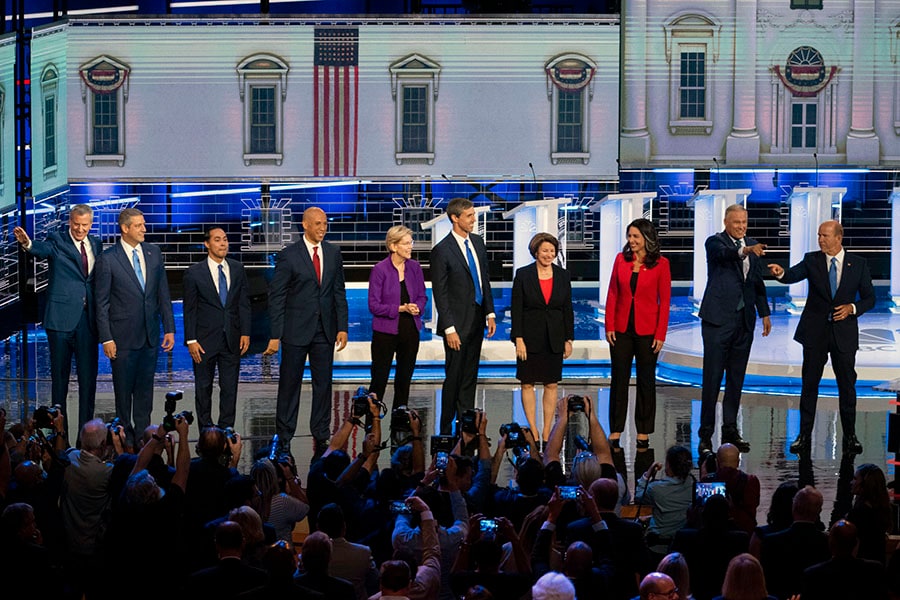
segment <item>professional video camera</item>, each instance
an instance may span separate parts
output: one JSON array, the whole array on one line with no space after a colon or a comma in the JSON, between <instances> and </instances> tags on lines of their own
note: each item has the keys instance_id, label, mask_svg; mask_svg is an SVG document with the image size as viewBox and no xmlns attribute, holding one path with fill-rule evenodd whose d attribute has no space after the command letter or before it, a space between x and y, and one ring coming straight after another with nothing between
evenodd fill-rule
<instances>
[{"instance_id":1,"label":"professional video camera","mask_svg":"<svg viewBox=\"0 0 900 600\"><path fill-rule=\"evenodd\" d=\"M53 429L53 420L60 415L61 408L58 404L51 406L39 406L34 410L33 419L35 427L41 429Z\"/></svg>"},{"instance_id":2,"label":"professional video camera","mask_svg":"<svg viewBox=\"0 0 900 600\"><path fill-rule=\"evenodd\" d=\"M412 433L411 420L411 414L406 404L393 408L391 415L390 428L393 433Z\"/></svg>"},{"instance_id":3,"label":"professional video camera","mask_svg":"<svg viewBox=\"0 0 900 600\"><path fill-rule=\"evenodd\" d=\"M467 409L462 415L460 419L460 430L465 433L473 435L478 435L478 416L481 411L478 409Z\"/></svg>"},{"instance_id":4,"label":"professional video camera","mask_svg":"<svg viewBox=\"0 0 900 600\"><path fill-rule=\"evenodd\" d=\"M568 412L571 413L579 412L584 413L586 409L586 402L584 397L576 395L570 395L568 398Z\"/></svg>"},{"instance_id":5,"label":"professional video camera","mask_svg":"<svg viewBox=\"0 0 900 600\"><path fill-rule=\"evenodd\" d=\"M506 436L506 445L507 449L511 450L516 458L516 463L518 464L525 459L530 458L530 447L527 441L520 425L514 421L500 426L499 431L501 436Z\"/></svg>"},{"instance_id":6,"label":"professional video camera","mask_svg":"<svg viewBox=\"0 0 900 600\"><path fill-rule=\"evenodd\" d=\"M176 429L176 421L180 418L184 418L190 426L194 421L194 417L192 411L184 410L176 414L173 414L176 408L176 403L183 398L183 391L179 390L175 390L166 393L164 409L166 413L162 422L163 427L166 432L170 432Z\"/></svg>"}]
</instances>

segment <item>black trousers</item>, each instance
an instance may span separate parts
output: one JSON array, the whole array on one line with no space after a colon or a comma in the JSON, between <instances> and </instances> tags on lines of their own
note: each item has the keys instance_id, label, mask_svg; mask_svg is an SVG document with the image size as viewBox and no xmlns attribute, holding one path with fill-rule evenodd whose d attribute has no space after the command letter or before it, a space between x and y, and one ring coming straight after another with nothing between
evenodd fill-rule
<instances>
[{"instance_id":1,"label":"black trousers","mask_svg":"<svg viewBox=\"0 0 900 600\"><path fill-rule=\"evenodd\" d=\"M841 352L838 348L833 332L831 330L827 347L803 346L802 382L800 406L800 433L809 435L813 428L815 417L819 388L825 365L830 354L839 394L839 411L844 436L855 435L856 410L857 398L855 386L857 378L855 367L856 352ZM828 329L832 329L831 324L827 324Z\"/></svg>"},{"instance_id":2,"label":"black trousers","mask_svg":"<svg viewBox=\"0 0 900 600\"><path fill-rule=\"evenodd\" d=\"M734 312L731 320L723 325L717 326L702 320L701 328L703 343L703 369L702 380L700 437L711 437L715 428L715 414L719 391L724 373L725 379L725 389L723 399L723 429L736 428L737 416L740 404L740 399L753 337L753 330L746 325L743 310Z\"/></svg>"},{"instance_id":3,"label":"black trousers","mask_svg":"<svg viewBox=\"0 0 900 600\"><path fill-rule=\"evenodd\" d=\"M289 444L296 431L302 380L306 361L309 357L312 391L312 399L310 417L310 431L316 440L327 440L331 434L331 406L334 344L329 342L320 324L319 329L308 345L295 345L283 340L281 344L281 360L279 368L279 380L276 409L276 432L283 444Z\"/></svg>"},{"instance_id":4,"label":"black trousers","mask_svg":"<svg viewBox=\"0 0 900 600\"><path fill-rule=\"evenodd\" d=\"M75 359L79 403L76 436L84 424L93 418L95 404L99 354L97 334L92 330L86 310L83 310L78 325L71 331L46 330L50 357L51 385L51 395L52 403L60 406L66 417L66 426L70 424L66 409L66 405L73 355Z\"/></svg>"},{"instance_id":5,"label":"black trousers","mask_svg":"<svg viewBox=\"0 0 900 600\"><path fill-rule=\"evenodd\" d=\"M154 380L158 351L158 347L149 345L136 349L117 348L117 358L111 361L111 367L115 399L116 413L123 423L127 440L132 444L143 435L144 431L149 424L152 410Z\"/></svg>"},{"instance_id":6,"label":"black trousers","mask_svg":"<svg viewBox=\"0 0 900 600\"><path fill-rule=\"evenodd\" d=\"M449 348L444 337L445 365L445 378L442 388L440 435L450 435L453 431L453 422L468 409L474 408L474 404L481 350L484 337L484 320L479 318L475 320L472 328L468 331L457 331L461 339L461 348L457 351Z\"/></svg>"},{"instance_id":7,"label":"black trousers","mask_svg":"<svg viewBox=\"0 0 900 600\"><path fill-rule=\"evenodd\" d=\"M624 432L627 416L629 384L633 359L635 363L636 381L635 423L638 434L652 434L655 427L656 404L655 373L658 355L652 351L653 335L638 335L632 331L616 332L616 344L610 348L611 362L611 372L609 414L610 432Z\"/></svg>"},{"instance_id":8,"label":"black trousers","mask_svg":"<svg viewBox=\"0 0 900 600\"><path fill-rule=\"evenodd\" d=\"M205 354L201 354L201 363L193 363L193 368L195 379L195 404L199 423L201 427L217 424L222 428L233 427L235 422L237 392L240 367L240 354L228 350L225 332L220 332L221 338L217 344L220 349L214 352L207 350ZM212 420L212 396L215 373L218 368L220 393L219 400L219 418L218 422Z\"/></svg>"},{"instance_id":9,"label":"black trousers","mask_svg":"<svg viewBox=\"0 0 900 600\"><path fill-rule=\"evenodd\" d=\"M378 399L384 402L386 389L394 356L396 355L396 365L394 381L394 391L391 408L408 405L409 392L420 342L419 332L414 321L401 318L397 334L390 334L373 330L371 345L371 379L369 391L376 394Z\"/></svg>"}]
</instances>

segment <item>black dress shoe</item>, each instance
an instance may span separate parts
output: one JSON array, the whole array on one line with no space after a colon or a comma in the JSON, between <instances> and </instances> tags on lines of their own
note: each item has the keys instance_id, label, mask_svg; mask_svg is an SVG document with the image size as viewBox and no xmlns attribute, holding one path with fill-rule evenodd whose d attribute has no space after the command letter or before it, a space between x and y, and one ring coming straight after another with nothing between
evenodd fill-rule
<instances>
[{"instance_id":1,"label":"black dress shoe","mask_svg":"<svg viewBox=\"0 0 900 600\"><path fill-rule=\"evenodd\" d=\"M791 444L789 449L791 453L795 454L799 454L804 451L810 449L810 440L808 435L801 433Z\"/></svg>"},{"instance_id":2,"label":"black dress shoe","mask_svg":"<svg viewBox=\"0 0 900 600\"><path fill-rule=\"evenodd\" d=\"M843 450L845 454L853 454L855 455L863 453L863 448L856 435L852 434L843 438Z\"/></svg>"},{"instance_id":3,"label":"black dress shoe","mask_svg":"<svg viewBox=\"0 0 900 600\"><path fill-rule=\"evenodd\" d=\"M724 443L729 443L735 446L741 453L745 453L749 452L751 448L749 442L743 439L740 434L735 431L723 436L722 441Z\"/></svg>"},{"instance_id":4,"label":"black dress shoe","mask_svg":"<svg viewBox=\"0 0 900 600\"><path fill-rule=\"evenodd\" d=\"M706 454L712 453L712 443L710 437L701 437L698 446L698 456L702 458Z\"/></svg>"}]
</instances>

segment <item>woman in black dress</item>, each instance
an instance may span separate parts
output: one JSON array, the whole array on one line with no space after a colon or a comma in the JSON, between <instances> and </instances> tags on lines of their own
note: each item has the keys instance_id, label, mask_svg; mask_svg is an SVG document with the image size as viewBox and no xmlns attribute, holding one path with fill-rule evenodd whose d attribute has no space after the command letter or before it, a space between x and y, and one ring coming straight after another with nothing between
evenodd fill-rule
<instances>
[{"instance_id":1,"label":"woman in black dress","mask_svg":"<svg viewBox=\"0 0 900 600\"><path fill-rule=\"evenodd\" d=\"M570 279L566 270L554 263L559 250L559 241L550 233L537 233L529 244L529 250L536 263L518 269L515 275L512 291L511 316L511 339L516 346L517 366L516 378L522 383L522 403L531 431L537 433L535 383L542 383L544 387L542 441L548 439L557 402L557 384L562 379L562 361L571 355L574 336L574 318Z\"/></svg>"}]
</instances>

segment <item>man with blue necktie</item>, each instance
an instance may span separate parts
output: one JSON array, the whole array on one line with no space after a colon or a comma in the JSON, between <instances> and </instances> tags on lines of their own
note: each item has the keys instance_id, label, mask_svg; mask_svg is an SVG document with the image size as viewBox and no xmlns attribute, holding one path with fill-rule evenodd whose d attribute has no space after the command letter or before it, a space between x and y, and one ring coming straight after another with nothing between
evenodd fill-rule
<instances>
[{"instance_id":1,"label":"man with blue necktie","mask_svg":"<svg viewBox=\"0 0 900 600\"><path fill-rule=\"evenodd\" d=\"M117 417L122 421L128 441L133 444L135 431L143 432L150 423L152 409L154 380L158 349L168 352L174 347L175 324L162 253L158 247L144 242L146 228L143 213L135 208L126 208L120 212L118 219L121 235L120 240L102 253L97 263L95 276L96 292L97 329L104 353L111 363ZM160 343L160 324L164 332Z\"/></svg>"},{"instance_id":2,"label":"man with blue necktie","mask_svg":"<svg viewBox=\"0 0 900 600\"><path fill-rule=\"evenodd\" d=\"M863 448L855 432L856 410L856 383L855 358L859 345L858 317L875 306L874 289L866 260L860 256L846 252L842 245L843 227L836 221L826 221L819 226L817 237L820 251L807 253L801 262L786 271L777 264L768 264L769 272L782 283L788 284L808 280L808 296L794 337L803 347L802 382L800 408L800 433L790 446L790 451L795 454L809 450L814 422L819 388L825 365L830 355L839 393L839 409L843 434L842 448L845 454L860 454Z\"/></svg>"},{"instance_id":3,"label":"man with blue necktie","mask_svg":"<svg viewBox=\"0 0 900 600\"><path fill-rule=\"evenodd\" d=\"M192 358L195 381L195 397L197 416L201 428L216 424L212 419L212 392L215 373L218 367L220 392L218 426L222 428L233 427L235 422L237 392L240 368L240 358L249 349L251 325L251 307L248 290L249 286L244 268L240 262L227 257L229 245L226 233L222 227L214 226L205 231L204 244L208 252L207 257L187 269L183 281L184 342Z\"/></svg>"},{"instance_id":4,"label":"man with blue necktie","mask_svg":"<svg viewBox=\"0 0 900 600\"><path fill-rule=\"evenodd\" d=\"M481 237L472 233L476 222L474 204L466 198L454 198L448 203L447 214L452 224L452 231L432 249L431 270L434 306L438 312L437 334L443 337L445 354L445 379L443 383L440 434L451 435L454 422L465 410L473 408L485 325L491 338L496 330L494 307L489 277L489 267L485 244Z\"/></svg>"},{"instance_id":5,"label":"man with blue necktie","mask_svg":"<svg viewBox=\"0 0 900 600\"><path fill-rule=\"evenodd\" d=\"M93 210L89 205L79 204L70 208L68 232L51 232L45 241L31 240L23 228L15 226L13 234L26 252L49 261L49 286L43 324L47 335L51 373L51 401L66 413L66 403L73 355L76 366L79 402L77 431L93 417L95 402L98 367L98 342L94 314L94 267L101 250L101 243L98 237L89 234L93 220Z\"/></svg>"}]
</instances>

